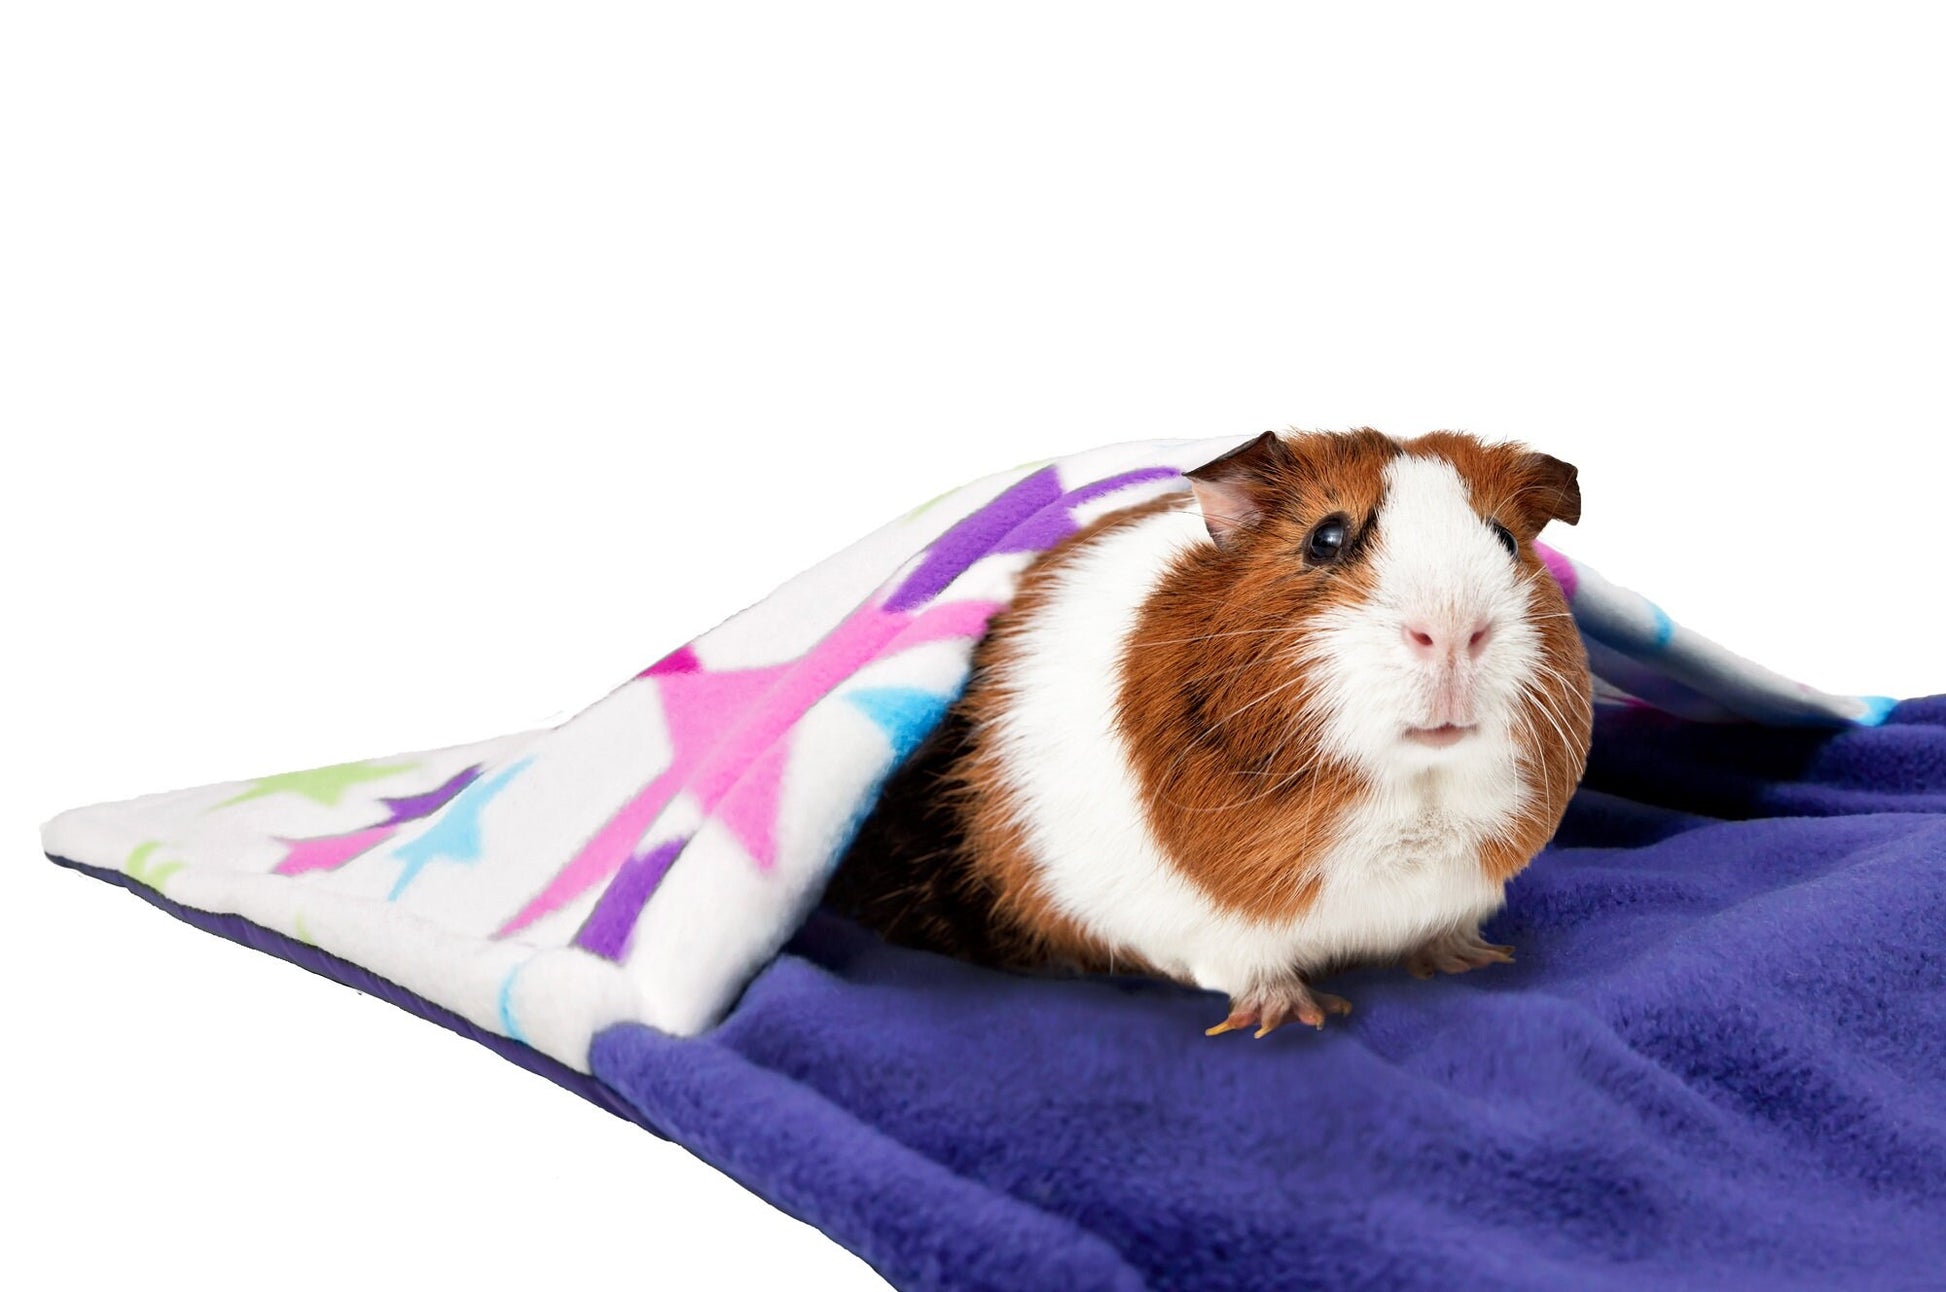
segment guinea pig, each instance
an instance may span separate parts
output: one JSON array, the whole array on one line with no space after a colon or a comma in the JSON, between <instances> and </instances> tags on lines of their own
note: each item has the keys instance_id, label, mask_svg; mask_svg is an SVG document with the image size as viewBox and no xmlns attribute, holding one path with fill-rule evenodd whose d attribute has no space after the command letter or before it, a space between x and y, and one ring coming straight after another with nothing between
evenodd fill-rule
<instances>
[{"instance_id":1,"label":"guinea pig","mask_svg":"<svg viewBox=\"0 0 1946 1292\"><path fill-rule=\"evenodd\" d=\"M1576 468L1544 454L1444 431L1401 442L1369 429L1345 433L1268 434L1187 474L1191 490L1107 515L1038 558L976 652L969 685L934 735L892 779L838 869L826 903L896 941L1012 969L1147 973L1227 995L1229 1013L1209 1034L1252 1026L1261 1037L1292 1018L1316 1026L1351 1006L1311 984L1354 962L1400 962L1421 978L1510 961L1512 948L1485 942L1479 924L1503 906L1505 885L1550 839L1584 768L1593 722L1588 662L1562 594L1533 548L1545 523L1580 518Z\"/></svg>"}]
</instances>

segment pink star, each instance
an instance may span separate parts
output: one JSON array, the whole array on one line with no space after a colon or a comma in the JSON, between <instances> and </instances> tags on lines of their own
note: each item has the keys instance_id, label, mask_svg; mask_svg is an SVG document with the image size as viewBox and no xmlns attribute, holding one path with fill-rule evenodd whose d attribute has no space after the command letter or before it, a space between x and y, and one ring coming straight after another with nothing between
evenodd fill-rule
<instances>
[{"instance_id":1,"label":"pink star","mask_svg":"<svg viewBox=\"0 0 1946 1292\"><path fill-rule=\"evenodd\" d=\"M801 657L787 664L721 672L704 671L688 647L674 653L641 675L658 687L672 749L670 765L633 796L556 874L549 884L500 929L499 936L512 935L611 877L669 801L686 789L697 797L704 812L720 818L761 868L774 862L776 809L792 728L818 700L896 643L899 651L946 638L979 636L1000 605L992 602L954 602L917 612L887 611L875 603L858 609Z\"/></svg>"},{"instance_id":2,"label":"pink star","mask_svg":"<svg viewBox=\"0 0 1946 1292\"><path fill-rule=\"evenodd\" d=\"M300 840L279 839L287 846L287 855L274 869L274 873L288 876L302 874L317 870L334 870L388 839L398 830L394 825L379 825L343 834Z\"/></svg>"}]
</instances>

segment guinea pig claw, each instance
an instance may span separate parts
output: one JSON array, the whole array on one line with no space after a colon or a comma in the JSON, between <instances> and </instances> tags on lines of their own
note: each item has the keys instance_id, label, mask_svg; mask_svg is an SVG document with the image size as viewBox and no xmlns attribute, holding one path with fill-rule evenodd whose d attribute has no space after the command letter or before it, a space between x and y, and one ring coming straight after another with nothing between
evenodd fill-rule
<instances>
[{"instance_id":1,"label":"guinea pig claw","mask_svg":"<svg viewBox=\"0 0 1946 1292\"><path fill-rule=\"evenodd\" d=\"M1221 1023L1206 1030L1205 1036L1213 1036L1255 1025L1254 1038L1262 1039L1286 1023L1295 1020L1322 1030L1328 1015L1350 1015L1352 1006L1344 998L1328 993L1314 992L1301 982L1291 986L1278 988L1259 1004L1233 1004L1231 1014Z\"/></svg>"},{"instance_id":2,"label":"guinea pig claw","mask_svg":"<svg viewBox=\"0 0 1946 1292\"><path fill-rule=\"evenodd\" d=\"M1514 963L1513 947L1509 945L1486 943L1475 930L1458 930L1442 935L1412 952L1405 959L1405 967L1413 976L1423 979L1431 978L1437 973L1456 974L1498 963Z\"/></svg>"},{"instance_id":3,"label":"guinea pig claw","mask_svg":"<svg viewBox=\"0 0 1946 1292\"><path fill-rule=\"evenodd\" d=\"M1329 993L1306 991L1306 1004L1300 1006L1297 1012L1298 1019L1320 1030L1324 1027L1326 1018L1331 1015L1348 1015L1353 1011L1350 1002L1344 998Z\"/></svg>"},{"instance_id":4,"label":"guinea pig claw","mask_svg":"<svg viewBox=\"0 0 1946 1292\"><path fill-rule=\"evenodd\" d=\"M1258 1022L1255 1011L1239 1009L1234 1011L1222 1022L1205 1030L1205 1035L1212 1037L1234 1030L1238 1030Z\"/></svg>"},{"instance_id":5,"label":"guinea pig claw","mask_svg":"<svg viewBox=\"0 0 1946 1292\"><path fill-rule=\"evenodd\" d=\"M1318 992L1313 994L1327 1014L1349 1016L1353 1011L1353 1006L1349 1000L1329 993Z\"/></svg>"}]
</instances>

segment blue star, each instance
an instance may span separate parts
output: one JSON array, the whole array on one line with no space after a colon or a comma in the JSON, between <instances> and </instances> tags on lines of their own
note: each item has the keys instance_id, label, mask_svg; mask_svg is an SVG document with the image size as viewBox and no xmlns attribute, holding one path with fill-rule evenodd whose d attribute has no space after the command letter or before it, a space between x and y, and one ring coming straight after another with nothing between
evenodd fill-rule
<instances>
[{"instance_id":1,"label":"blue star","mask_svg":"<svg viewBox=\"0 0 1946 1292\"><path fill-rule=\"evenodd\" d=\"M1672 641L1675 630L1675 624L1669 615L1660 607L1651 603L1650 608L1653 618L1653 628L1652 649L1659 650L1666 649Z\"/></svg>"},{"instance_id":2,"label":"blue star","mask_svg":"<svg viewBox=\"0 0 1946 1292\"><path fill-rule=\"evenodd\" d=\"M913 687L884 687L854 691L845 698L883 730L892 748L895 762L902 762L938 724L948 707L948 697Z\"/></svg>"},{"instance_id":3,"label":"blue star","mask_svg":"<svg viewBox=\"0 0 1946 1292\"><path fill-rule=\"evenodd\" d=\"M513 779L532 762L530 758L520 761L490 779L475 781L450 802L421 835L394 850L394 855L404 863L404 868L387 899L396 901L427 863L441 858L468 864L478 861L481 849L480 815L485 806Z\"/></svg>"}]
</instances>

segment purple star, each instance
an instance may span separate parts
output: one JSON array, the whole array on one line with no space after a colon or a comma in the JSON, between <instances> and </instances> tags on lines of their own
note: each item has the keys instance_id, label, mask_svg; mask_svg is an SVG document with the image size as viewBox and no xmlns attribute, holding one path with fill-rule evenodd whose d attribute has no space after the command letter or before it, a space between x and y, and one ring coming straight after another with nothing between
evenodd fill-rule
<instances>
[{"instance_id":1,"label":"purple star","mask_svg":"<svg viewBox=\"0 0 1946 1292\"><path fill-rule=\"evenodd\" d=\"M461 771L437 788L416 795L382 798L390 810L390 816L378 825L393 826L425 818L445 806L477 778L482 770L478 764Z\"/></svg>"}]
</instances>

